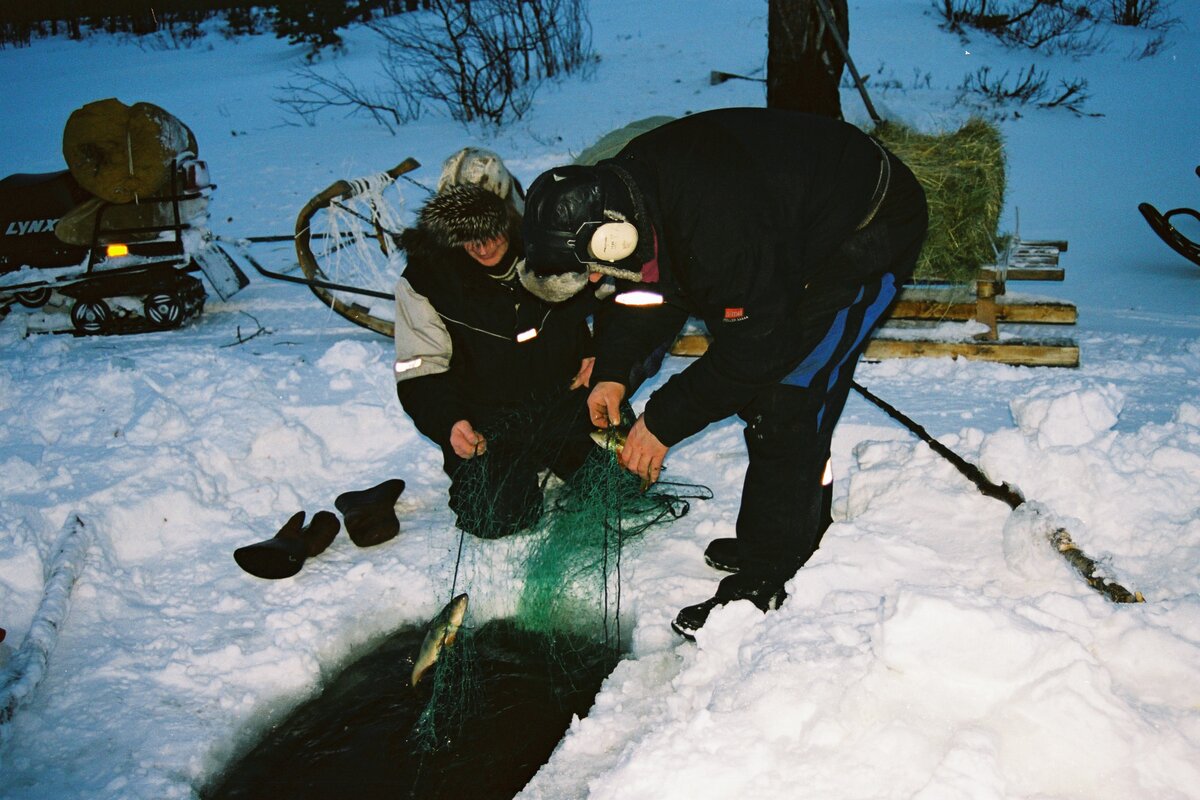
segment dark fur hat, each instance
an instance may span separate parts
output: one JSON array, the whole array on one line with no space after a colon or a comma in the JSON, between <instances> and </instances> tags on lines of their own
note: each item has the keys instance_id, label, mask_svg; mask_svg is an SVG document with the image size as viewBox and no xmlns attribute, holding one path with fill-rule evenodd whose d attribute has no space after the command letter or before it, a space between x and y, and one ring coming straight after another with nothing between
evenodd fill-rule
<instances>
[{"instance_id":1,"label":"dark fur hat","mask_svg":"<svg viewBox=\"0 0 1200 800\"><path fill-rule=\"evenodd\" d=\"M505 201L491 191L479 185L450 186L428 201L418 214L418 225L440 246L451 248L471 243L489 241L510 232L510 215L509 208Z\"/></svg>"}]
</instances>

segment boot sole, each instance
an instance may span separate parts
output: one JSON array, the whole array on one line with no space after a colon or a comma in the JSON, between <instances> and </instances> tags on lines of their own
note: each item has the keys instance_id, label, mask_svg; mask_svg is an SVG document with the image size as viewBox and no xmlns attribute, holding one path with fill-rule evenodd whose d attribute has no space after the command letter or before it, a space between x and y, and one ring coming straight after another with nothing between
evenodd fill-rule
<instances>
[{"instance_id":1,"label":"boot sole","mask_svg":"<svg viewBox=\"0 0 1200 800\"><path fill-rule=\"evenodd\" d=\"M716 539L710 542L704 553L705 563L710 567L719 571L730 573L735 573L740 571L741 564L731 559L721 559L715 558L712 554L714 548L722 548L726 546L718 543L725 542L731 542L736 551L736 539L730 538L725 539Z\"/></svg>"}]
</instances>

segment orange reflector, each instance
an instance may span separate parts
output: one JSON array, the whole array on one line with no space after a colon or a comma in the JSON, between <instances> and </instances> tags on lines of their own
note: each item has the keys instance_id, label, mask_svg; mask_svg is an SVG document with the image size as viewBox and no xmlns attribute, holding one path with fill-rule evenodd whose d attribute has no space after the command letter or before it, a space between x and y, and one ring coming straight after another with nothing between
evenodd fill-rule
<instances>
[{"instance_id":1,"label":"orange reflector","mask_svg":"<svg viewBox=\"0 0 1200 800\"><path fill-rule=\"evenodd\" d=\"M536 329L531 328L525 331L518 333L515 340L519 343L524 343L537 337L538 333Z\"/></svg>"},{"instance_id":2,"label":"orange reflector","mask_svg":"<svg viewBox=\"0 0 1200 800\"><path fill-rule=\"evenodd\" d=\"M129 253L129 249L127 245L123 244L108 244L106 250L106 254L109 258L127 256Z\"/></svg>"}]
</instances>

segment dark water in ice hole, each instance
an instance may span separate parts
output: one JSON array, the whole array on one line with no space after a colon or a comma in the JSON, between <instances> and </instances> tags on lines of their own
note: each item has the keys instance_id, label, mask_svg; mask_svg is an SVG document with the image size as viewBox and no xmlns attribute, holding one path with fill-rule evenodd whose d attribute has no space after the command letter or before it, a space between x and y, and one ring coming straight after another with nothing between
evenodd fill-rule
<instances>
[{"instance_id":1,"label":"dark water in ice hole","mask_svg":"<svg viewBox=\"0 0 1200 800\"><path fill-rule=\"evenodd\" d=\"M498 620L471 631L480 682L478 705L455 739L431 753L422 753L409 736L431 693L432 674L414 689L410 684L412 662L424 636L424 629L398 630L374 650L348 666L324 690L270 730L264 739L201 794L209 800L285 797L289 800L437 798L513 798L547 759L569 725L573 714L586 715L603 680L617 662L610 649L599 645L555 647L551 656L543 640L518 630L510 623Z\"/></svg>"}]
</instances>

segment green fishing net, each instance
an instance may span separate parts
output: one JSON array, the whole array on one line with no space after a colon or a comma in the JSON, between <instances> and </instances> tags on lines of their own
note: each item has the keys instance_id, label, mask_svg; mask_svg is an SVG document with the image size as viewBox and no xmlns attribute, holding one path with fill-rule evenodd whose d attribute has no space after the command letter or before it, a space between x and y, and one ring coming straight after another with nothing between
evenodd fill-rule
<instances>
[{"instance_id":1,"label":"green fishing net","mask_svg":"<svg viewBox=\"0 0 1200 800\"><path fill-rule=\"evenodd\" d=\"M599 642L619 653L621 646L621 570L624 551L650 528L681 518L689 511L688 498L705 497L702 487L656 484L643 490L641 480L618 466L615 454L598 447L574 476L551 496L543 524L544 534L533 542L525 567L524 583L517 610L517 622L526 630L544 635L551 643L566 636Z\"/></svg>"},{"instance_id":2,"label":"green fishing net","mask_svg":"<svg viewBox=\"0 0 1200 800\"><path fill-rule=\"evenodd\" d=\"M519 518L524 556L513 560L513 585L519 587L512 624L525 635L526 645L562 670L576 669L584 655L591 660L598 649L607 655L610 669L623 653L621 608L622 564L630 550L650 529L680 519L688 513L690 500L712 498L711 490L699 485L660 482L644 488L640 479L619 467L615 453L586 439L577 422L562 423L562 397L554 397L514 412L481 430L488 442L487 454L465 462L457 476L462 493L456 501L460 520L468 507L475 514L500 516L496 528L503 529ZM469 623L460 629L453 645L445 648L425 681L431 684L429 701L412 734L419 748L429 752L452 740L480 703L481 670ZM544 467L536 472L535 496L518 513L498 497L524 496L525 481L501 488L516 474L528 475L531 465ZM487 544L460 531L453 592L463 591L459 569L467 552ZM470 524L487 529L488 520L475 517ZM564 480L553 473L551 464L567 474ZM632 410L626 409L625 427L632 419ZM564 428L575 432L564 438Z\"/></svg>"},{"instance_id":3,"label":"green fishing net","mask_svg":"<svg viewBox=\"0 0 1200 800\"><path fill-rule=\"evenodd\" d=\"M435 667L427 679L431 685L431 694L410 735L410 739L418 752L431 752L450 745L480 707L482 702L479 668L472 631L464 626L459 631L453 644L443 648Z\"/></svg>"}]
</instances>

